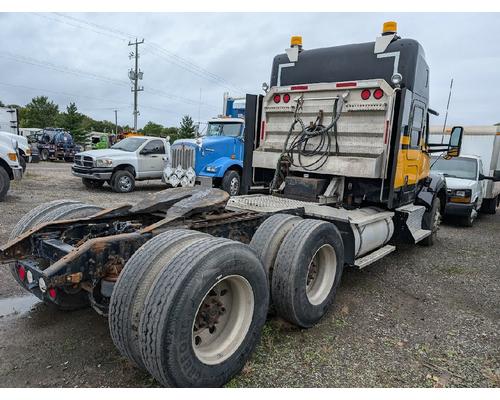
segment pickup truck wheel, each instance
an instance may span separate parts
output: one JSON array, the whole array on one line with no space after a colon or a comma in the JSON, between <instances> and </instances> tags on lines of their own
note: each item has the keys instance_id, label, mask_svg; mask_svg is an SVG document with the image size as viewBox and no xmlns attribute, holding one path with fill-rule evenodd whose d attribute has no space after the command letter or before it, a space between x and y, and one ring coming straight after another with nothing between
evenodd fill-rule
<instances>
[{"instance_id":1,"label":"pickup truck wheel","mask_svg":"<svg viewBox=\"0 0 500 400\"><path fill-rule=\"evenodd\" d=\"M301 327L306 328L311 327L321 319L333 302L342 275L344 259L344 248L341 234L333 224L317 220L307 219L301 221L286 235L278 252L274 268L272 282L272 294L273 304L278 315L284 319Z\"/></svg>"},{"instance_id":2,"label":"pickup truck wheel","mask_svg":"<svg viewBox=\"0 0 500 400\"><path fill-rule=\"evenodd\" d=\"M254 234L250 243L250 247L255 250L260 259L263 264L268 279L270 295L271 295L272 275L273 270L277 254L284 238L292 228L298 224L303 219L297 216L286 214L275 214L265 220L259 227ZM270 301L270 306L271 308L272 295Z\"/></svg>"},{"instance_id":3,"label":"pickup truck wheel","mask_svg":"<svg viewBox=\"0 0 500 400\"><path fill-rule=\"evenodd\" d=\"M135 179L133 175L129 171L125 170L117 170L113 175L111 179L111 185L114 192L121 193L127 193L133 191L135 187Z\"/></svg>"},{"instance_id":4,"label":"pickup truck wheel","mask_svg":"<svg viewBox=\"0 0 500 400\"><path fill-rule=\"evenodd\" d=\"M431 230L431 234L420 241L418 244L424 246L433 246L440 226L441 220L441 201L437 196L433 201L431 210L427 210L424 214L422 221L422 229Z\"/></svg>"},{"instance_id":5,"label":"pickup truck wheel","mask_svg":"<svg viewBox=\"0 0 500 400\"><path fill-rule=\"evenodd\" d=\"M140 318L143 312L145 299L157 275L169 260L189 245L209 236L208 234L190 230L180 229L174 229L163 233L148 241L135 252L125 265L113 289L109 310L109 326L112 339L121 354L129 359L140 368L145 369L140 353L138 333Z\"/></svg>"},{"instance_id":6,"label":"pickup truck wheel","mask_svg":"<svg viewBox=\"0 0 500 400\"><path fill-rule=\"evenodd\" d=\"M10 187L10 178L6 170L1 166L0 167L0 201L4 200L8 191Z\"/></svg>"},{"instance_id":7,"label":"pickup truck wheel","mask_svg":"<svg viewBox=\"0 0 500 400\"><path fill-rule=\"evenodd\" d=\"M82 178L82 182L87 188L92 189L96 189L101 188L104 184L105 181L93 179L86 178Z\"/></svg>"},{"instance_id":8,"label":"pickup truck wheel","mask_svg":"<svg viewBox=\"0 0 500 400\"><path fill-rule=\"evenodd\" d=\"M468 216L461 217L460 220L459 219L461 225L465 227L469 227L469 228L473 226L475 220L477 215L477 211L473 208Z\"/></svg>"},{"instance_id":9,"label":"pickup truck wheel","mask_svg":"<svg viewBox=\"0 0 500 400\"><path fill-rule=\"evenodd\" d=\"M49 159L49 153L47 149L42 149L40 152L40 159L43 161L48 161Z\"/></svg>"},{"instance_id":10,"label":"pickup truck wheel","mask_svg":"<svg viewBox=\"0 0 500 400\"><path fill-rule=\"evenodd\" d=\"M149 292L140 322L139 338L142 358L149 372L163 385L186 387L219 387L227 382L242 369L260 339L260 334L266 319L268 303L267 279L262 264L254 252L247 245L222 238L207 238L190 245L180 252L161 270Z\"/></svg>"},{"instance_id":11,"label":"pickup truck wheel","mask_svg":"<svg viewBox=\"0 0 500 400\"><path fill-rule=\"evenodd\" d=\"M224 175L222 181L222 189L226 191L231 196L235 196L239 194L241 185L241 180L240 176L238 172L233 170L228 170Z\"/></svg>"},{"instance_id":12,"label":"pickup truck wheel","mask_svg":"<svg viewBox=\"0 0 500 400\"><path fill-rule=\"evenodd\" d=\"M19 159L19 163L22 168L23 172L23 174L26 170L27 162L25 157L23 156L25 155L20 155Z\"/></svg>"},{"instance_id":13,"label":"pickup truck wheel","mask_svg":"<svg viewBox=\"0 0 500 400\"><path fill-rule=\"evenodd\" d=\"M104 208L71 200L57 200L40 205L23 216L19 222L15 225L9 236L9 241L11 241L21 234L42 223L52 221L67 219L87 217L100 211ZM60 309L65 310L71 310L86 307L89 303L88 297L87 293L82 291L70 292L59 290L54 304ZM25 281L21 280L18 266L14 264L9 267L14 278L21 286L27 290Z\"/></svg>"},{"instance_id":14,"label":"pickup truck wheel","mask_svg":"<svg viewBox=\"0 0 500 400\"><path fill-rule=\"evenodd\" d=\"M498 201L498 194L497 196L491 199L483 199L483 202L481 208L481 212L488 214L495 214L496 212Z\"/></svg>"}]
</instances>

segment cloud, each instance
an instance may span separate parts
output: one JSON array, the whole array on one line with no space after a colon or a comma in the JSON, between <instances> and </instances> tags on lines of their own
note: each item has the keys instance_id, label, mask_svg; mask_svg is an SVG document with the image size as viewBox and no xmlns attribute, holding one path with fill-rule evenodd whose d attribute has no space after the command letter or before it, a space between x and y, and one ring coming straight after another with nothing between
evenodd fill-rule
<instances>
[{"instance_id":1,"label":"cloud","mask_svg":"<svg viewBox=\"0 0 500 400\"><path fill-rule=\"evenodd\" d=\"M414 14L338 13L250 14L120 13L45 14L3 13L0 17L0 33L4 39L0 55L2 74L0 81L0 99L5 103L27 104L35 95L46 94L63 109L71 101L76 101L80 110L97 119L114 119L113 109L117 108L120 124L132 124L132 95L126 74L133 64L129 57L128 34L145 39L145 44L140 46L140 67L144 74L144 91L139 94L140 127L150 120L167 125L176 125L185 113L203 121L222 111L223 91L259 93L262 82L269 81L272 58L288 47L290 35L302 34L305 48L312 48L371 41L378 35L383 21L398 20L400 36L418 39L424 47L431 70L431 106L441 112L441 116L433 119L434 124L442 123L451 76L455 81L449 119L451 124L492 124L500 121L496 97L499 90L500 41L496 40L500 14L459 14L425 13ZM200 98L201 89L202 107L195 104ZM63 71L54 69L54 65L67 69Z\"/></svg>"}]
</instances>

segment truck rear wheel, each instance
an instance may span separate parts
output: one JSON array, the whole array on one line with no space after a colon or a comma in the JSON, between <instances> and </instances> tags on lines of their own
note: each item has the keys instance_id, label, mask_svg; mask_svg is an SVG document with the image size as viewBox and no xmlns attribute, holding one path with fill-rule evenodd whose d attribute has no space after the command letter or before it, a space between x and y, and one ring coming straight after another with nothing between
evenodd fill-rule
<instances>
[{"instance_id":1,"label":"truck rear wheel","mask_svg":"<svg viewBox=\"0 0 500 400\"><path fill-rule=\"evenodd\" d=\"M160 272L149 292L141 319L139 333L142 358L149 372L162 384L168 386L181 386L218 387L227 382L242 369L259 340L261 331L266 319L268 303L267 279L262 264L254 252L246 245L226 239L208 238L192 244L176 255Z\"/></svg>"},{"instance_id":2,"label":"truck rear wheel","mask_svg":"<svg viewBox=\"0 0 500 400\"><path fill-rule=\"evenodd\" d=\"M308 328L312 326L320 320L333 302L338 287L340 282L343 269L344 249L342 238L338 230L332 223L316 220L308 219L300 222L286 235L278 252L274 268L272 280L272 294L273 304L279 316L301 327Z\"/></svg>"},{"instance_id":3,"label":"truck rear wheel","mask_svg":"<svg viewBox=\"0 0 500 400\"><path fill-rule=\"evenodd\" d=\"M92 189L96 189L101 188L104 184L105 181L93 179L86 178L82 178L82 182L87 188Z\"/></svg>"},{"instance_id":4,"label":"truck rear wheel","mask_svg":"<svg viewBox=\"0 0 500 400\"><path fill-rule=\"evenodd\" d=\"M109 326L112 339L121 354L129 359L140 368L145 369L140 353L138 333L140 318L143 312L145 299L159 271L178 253L191 244L211 236L207 234L195 231L180 229L175 229L163 233L150 240L138 249L125 265L114 287L109 309Z\"/></svg>"},{"instance_id":5,"label":"truck rear wheel","mask_svg":"<svg viewBox=\"0 0 500 400\"><path fill-rule=\"evenodd\" d=\"M497 207L498 203L498 194L496 197L489 199L483 199L483 204L482 202L481 210L483 213L490 214L495 214L496 212Z\"/></svg>"},{"instance_id":6,"label":"truck rear wheel","mask_svg":"<svg viewBox=\"0 0 500 400\"><path fill-rule=\"evenodd\" d=\"M52 221L67 219L87 217L100 211L104 208L71 200L57 200L40 205L23 216L19 222L15 225L9 236L9 241L11 241L21 234L42 223ZM89 303L87 294L81 291L69 293L61 290L58 293L55 305L62 310L71 310L86 307ZM13 277L22 287L26 289L25 282L21 280L19 275L18 266L14 264L10 267Z\"/></svg>"},{"instance_id":7,"label":"truck rear wheel","mask_svg":"<svg viewBox=\"0 0 500 400\"><path fill-rule=\"evenodd\" d=\"M288 214L275 214L265 220L259 227L255 233L249 245L254 249L262 262L268 279L270 295L271 294L272 278L272 274L277 254L284 238L292 228L298 224L303 219L297 216ZM270 299L270 305L272 301L272 296Z\"/></svg>"},{"instance_id":8,"label":"truck rear wheel","mask_svg":"<svg viewBox=\"0 0 500 400\"><path fill-rule=\"evenodd\" d=\"M10 187L10 178L6 170L1 166L0 167L0 201L4 200L8 191Z\"/></svg>"},{"instance_id":9,"label":"truck rear wheel","mask_svg":"<svg viewBox=\"0 0 500 400\"><path fill-rule=\"evenodd\" d=\"M227 192L231 196L235 196L239 194L241 185L241 180L240 176L238 172L234 170L228 170L224 175L222 181L222 189Z\"/></svg>"},{"instance_id":10,"label":"truck rear wheel","mask_svg":"<svg viewBox=\"0 0 500 400\"><path fill-rule=\"evenodd\" d=\"M129 171L125 170L119 170L114 172L111 179L111 186L113 190L118 193L125 193L132 192L135 187L135 179L133 175Z\"/></svg>"}]
</instances>

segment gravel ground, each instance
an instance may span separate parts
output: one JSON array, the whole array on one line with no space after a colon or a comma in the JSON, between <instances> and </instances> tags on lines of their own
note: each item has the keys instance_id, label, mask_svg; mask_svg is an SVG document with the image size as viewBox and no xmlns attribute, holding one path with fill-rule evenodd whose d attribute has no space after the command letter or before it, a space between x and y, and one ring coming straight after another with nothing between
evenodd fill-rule
<instances>
[{"instance_id":1,"label":"gravel ground","mask_svg":"<svg viewBox=\"0 0 500 400\"><path fill-rule=\"evenodd\" d=\"M442 226L437 243L433 248L414 246L400 247L396 252L361 271L349 270L345 272L335 305L318 325L308 330L300 330L276 319L269 320L265 327L261 344L240 375L227 384L232 387L434 387L500 387L500 311L498 305L500 297L500 214L481 216L473 228L461 228L450 221ZM135 368L118 354L109 336L106 319L89 310L68 313L56 311L40 303L17 286L6 268L0 267L0 387L141 387L158 385L148 374ZM25 213L40 203L61 198L76 199L105 206L137 201L146 194L164 188L159 181L139 183L136 192L124 195L113 193L107 185L101 190L89 191L82 186L80 180L71 176L69 164L42 163L29 165L23 181L14 183L5 202L0 204L0 243L5 243L12 227Z\"/></svg>"}]
</instances>

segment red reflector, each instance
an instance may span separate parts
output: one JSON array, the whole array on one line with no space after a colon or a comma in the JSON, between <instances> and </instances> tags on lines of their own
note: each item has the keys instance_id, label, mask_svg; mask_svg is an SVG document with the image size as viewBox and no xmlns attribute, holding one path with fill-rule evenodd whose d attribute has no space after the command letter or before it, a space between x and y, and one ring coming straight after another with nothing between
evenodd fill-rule
<instances>
[{"instance_id":1,"label":"red reflector","mask_svg":"<svg viewBox=\"0 0 500 400\"><path fill-rule=\"evenodd\" d=\"M376 89L373 94L374 98L378 100L382 98L384 94L382 89Z\"/></svg>"},{"instance_id":2,"label":"red reflector","mask_svg":"<svg viewBox=\"0 0 500 400\"><path fill-rule=\"evenodd\" d=\"M341 83L337 83L336 86L337 88L352 87L357 87L357 82L339 82Z\"/></svg>"},{"instance_id":3,"label":"red reflector","mask_svg":"<svg viewBox=\"0 0 500 400\"><path fill-rule=\"evenodd\" d=\"M384 138L384 144L387 144L389 131L389 121L386 121L385 125Z\"/></svg>"},{"instance_id":4,"label":"red reflector","mask_svg":"<svg viewBox=\"0 0 500 400\"><path fill-rule=\"evenodd\" d=\"M304 85L300 86L293 86L292 85L291 90L308 90L308 86Z\"/></svg>"},{"instance_id":5,"label":"red reflector","mask_svg":"<svg viewBox=\"0 0 500 400\"><path fill-rule=\"evenodd\" d=\"M368 100L371 94L370 90L366 89L364 89L361 93L361 98L364 100Z\"/></svg>"},{"instance_id":6,"label":"red reflector","mask_svg":"<svg viewBox=\"0 0 500 400\"><path fill-rule=\"evenodd\" d=\"M265 129L266 125L264 120L262 120L261 127L260 139L263 140L264 140L265 134Z\"/></svg>"},{"instance_id":7,"label":"red reflector","mask_svg":"<svg viewBox=\"0 0 500 400\"><path fill-rule=\"evenodd\" d=\"M48 288L48 293L50 298L54 300L56 297L57 293L55 288L50 288L49 290Z\"/></svg>"},{"instance_id":8,"label":"red reflector","mask_svg":"<svg viewBox=\"0 0 500 400\"><path fill-rule=\"evenodd\" d=\"M284 94L283 99L284 102L287 103L290 101L290 95L288 94Z\"/></svg>"},{"instance_id":9,"label":"red reflector","mask_svg":"<svg viewBox=\"0 0 500 400\"><path fill-rule=\"evenodd\" d=\"M19 266L18 271L19 280L24 281L26 277L26 271L24 267L23 266Z\"/></svg>"},{"instance_id":10,"label":"red reflector","mask_svg":"<svg viewBox=\"0 0 500 400\"><path fill-rule=\"evenodd\" d=\"M275 103L279 103L281 100L281 95L279 94L275 94L273 98L273 99Z\"/></svg>"}]
</instances>

